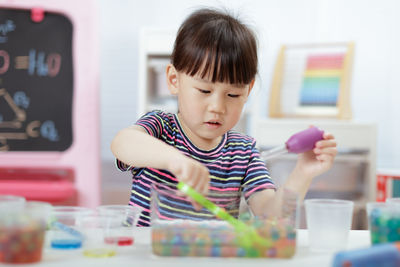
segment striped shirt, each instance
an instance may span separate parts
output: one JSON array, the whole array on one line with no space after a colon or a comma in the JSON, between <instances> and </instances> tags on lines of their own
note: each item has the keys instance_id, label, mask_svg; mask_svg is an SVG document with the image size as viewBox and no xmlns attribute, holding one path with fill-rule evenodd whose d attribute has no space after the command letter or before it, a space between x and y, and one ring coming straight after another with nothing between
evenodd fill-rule
<instances>
[{"instance_id":1,"label":"striped shirt","mask_svg":"<svg viewBox=\"0 0 400 267\"><path fill-rule=\"evenodd\" d=\"M135 124L142 127L151 135L176 148L187 156L197 160L209 168L210 178L209 193L208 198L219 206L224 207L228 212L237 217L239 210L240 197L243 192L247 199L252 193L265 189L275 189L275 186L263 161L261 160L253 138L234 131L228 131L216 147L206 151L195 146L185 134L176 114L164 113L160 111L152 111L140 118ZM150 211L151 187L161 189L166 192L170 191L163 200L162 205L157 205L157 215L167 219L197 219L210 218L211 214L206 210L196 211L188 200L180 194L177 195L173 186L178 182L172 173L165 170L150 168L139 168L125 164L117 159L116 164L121 171L129 171L133 174L132 190L129 204L142 207L142 212L138 222L138 226L150 226Z\"/></svg>"}]
</instances>

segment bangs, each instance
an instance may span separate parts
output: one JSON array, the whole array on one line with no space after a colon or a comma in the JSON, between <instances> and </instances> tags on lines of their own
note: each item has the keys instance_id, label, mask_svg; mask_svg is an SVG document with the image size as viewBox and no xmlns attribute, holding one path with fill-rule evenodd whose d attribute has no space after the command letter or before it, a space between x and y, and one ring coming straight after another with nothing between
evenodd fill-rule
<instances>
[{"instance_id":1,"label":"bangs","mask_svg":"<svg viewBox=\"0 0 400 267\"><path fill-rule=\"evenodd\" d=\"M255 38L252 32L246 27L230 16L219 13L213 14L216 16L200 16L196 19L196 13L188 18L179 30L172 56L172 63L177 70L191 76L195 76L215 82L221 82L233 84L249 84L254 78L257 72L257 47Z\"/></svg>"}]
</instances>

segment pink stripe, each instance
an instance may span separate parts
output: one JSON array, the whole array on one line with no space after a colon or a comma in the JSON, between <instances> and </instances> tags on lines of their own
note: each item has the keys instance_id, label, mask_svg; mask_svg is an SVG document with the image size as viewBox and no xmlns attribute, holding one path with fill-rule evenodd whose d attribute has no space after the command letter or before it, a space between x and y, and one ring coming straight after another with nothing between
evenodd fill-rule
<instances>
[{"instance_id":1,"label":"pink stripe","mask_svg":"<svg viewBox=\"0 0 400 267\"><path fill-rule=\"evenodd\" d=\"M151 125L154 129L159 136L161 129L162 131L162 128L158 120L154 119L150 120L151 119L146 119L141 121L143 122L141 123L146 123Z\"/></svg>"},{"instance_id":2,"label":"pink stripe","mask_svg":"<svg viewBox=\"0 0 400 267\"><path fill-rule=\"evenodd\" d=\"M169 220L173 220L173 218L170 218L165 216L160 213L158 209L156 209L156 211L158 218Z\"/></svg>"},{"instance_id":3,"label":"pink stripe","mask_svg":"<svg viewBox=\"0 0 400 267\"><path fill-rule=\"evenodd\" d=\"M154 128L157 133L159 133L161 130L162 129L160 125L159 124L158 120L149 120L148 123Z\"/></svg>"},{"instance_id":4,"label":"pink stripe","mask_svg":"<svg viewBox=\"0 0 400 267\"><path fill-rule=\"evenodd\" d=\"M239 166L234 167L236 166L224 167L219 165L213 164L206 164L207 166L212 167L216 167L220 169L229 170L234 169L234 168L238 170L246 169L247 167L248 166L237 167Z\"/></svg>"},{"instance_id":5,"label":"pink stripe","mask_svg":"<svg viewBox=\"0 0 400 267\"><path fill-rule=\"evenodd\" d=\"M144 209L142 210L150 213L150 209L147 209L134 203L131 201L129 201L129 204L133 205L131 206L136 206L142 208L140 209Z\"/></svg>"},{"instance_id":6,"label":"pink stripe","mask_svg":"<svg viewBox=\"0 0 400 267\"><path fill-rule=\"evenodd\" d=\"M146 178L143 176L139 176L143 179L139 179L135 182L138 183L139 183L143 185L144 187L149 188L150 188L150 184L144 182L141 180L149 180L151 183L152 181L148 179L144 179Z\"/></svg>"},{"instance_id":7,"label":"pink stripe","mask_svg":"<svg viewBox=\"0 0 400 267\"><path fill-rule=\"evenodd\" d=\"M254 187L252 190L246 192L245 196L247 197L248 196L251 194L255 191L261 188L268 189L275 189L275 186L272 184L264 184L262 185Z\"/></svg>"},{"instance_id":8,"label":"pink stripe","mask_svg":"<svg viewBox=\"0 0 400 267\"><path fill-rule=\"evenodd\" d=\"M227 206L231 205L231 203L232 201L237 199L236 197L226 198L215 198L207 197L207 199L211 200L209 201L218 202L227 201L231 202L226 204L227 205L220 205L223 206Z\"/></svg>"},{"instance_id":9,"label":"pink stripe","mask_svg":"<svg viewBox=\"0 0 400 267\"><path fill-rule=\"evenodd\" d=\"M307 69L341 69L343 65L344 55L345 54L335 54L327 55L329 54L325 55L321 55L309 56L307 62Z\"/></svg>"},{"instance_id":10,"label":"pink stripe","mask_svg":"<svg viewBox=\"0 0 400 267\"><path fill-rule=\"evenodd\" d=\"M222 154L224 155L233 155L242 154L246 155L249 151L241 151L237 150L239 151L233 151L235 152L230 151L226 151L226 152ZM218 154L220 155L223 153Z\"/></svg>"},{"instance_id":11,"label":"pink stripe","mask_svg":"<svg viewBox=\"0 0 400 267\"><path fill-rule=\"evenodd\" d=\"M145 128L147 132L151 135L153 135L154 134L148 126L144 124L139 124L139 123L137 124Z\"/></svg>"},{"instance_id":12,"label":"pink stripe","mask_svg":"<svg viewBox=\"0 0 400 267\"><path fill-rule=\"evenodd\" d=\"M210 185L209 189L211 190L212 189L214 191L218 191L222 192L227 191L236 191L239 189L236 187L223 187L225 188L211 187Z\"/></svg>"},{"instance_id":13,"label":"pink stripe","mask_svg":"<svg viewBox=\"0 0 400 267\"><path fill-rule=\"evenodd\" d=\"M213 154L212 156L214 157L218 157L230 155L230 156L234 155L232 156L239 155L248 155L248 151L237 151L231 152L233 151L228 151L222 152L222 151L217 154Z\"/></svg>"},{"instance_id":14,"label":"pink stripe","mask_svg":"<svg viewBox=\"0 0 400 267\"><path fill-rule=\"evenodd\" d=\"M248 167L257 166L265 166L264 162L262 161L251 161L251 163L249 163Z\"/></svg>"},{"instance_id":15,"label":"pink stripe","mask_svg":"<svg viewBox=\"0 0 400 267\"><path fill-rule=\"evenodd\" d=\"M149 178L143 175L142 175L139 177L141 178L136 180L140 180L140 179L148 181L148 183L149 185L153 183L153 182L154 181Z\"/></svg>"},{"instance_id":16,"label":"pink stripe","mask_svg":"<svg viewBox=\"0 0 400 267\"><path fill-rule=\"evenodd\" d=\"M178 180L176 178L165 173L163 173L156 169L150 168L148 168L155 172L159 174L172 180L172 181L176 181L177 182Z\"/></svg>"},{"instance_id":17,"label":"pink stripe","mask_svg":"<svg viewBox=\"0 0 400 267\"><path fill-rule=\"evenodd\" d=\"M217 160L212 163L219 164L230 164L228 165L243 163L247 163L250 161L246 159L245 160L241 160L237 159L232 161L228 160L223 161L221 160Z\"/></svg>"},{"instance_id":18,"label":"pink stripe","mask_svg":"<svg viewBox=\"0 0 400 267\"><path fill-rule=\"evenodd\" d=\"M149 222L144 220L140 218L139 219L138 221L142 222L146 224L149 224ZM146 227L144 226L138 225L140 226L138 227Z\"/></svg>"},{"instance_id":19,"label":"pink stripe","mask_svg":"<svg viewBox=\"0 0 400 267\"><path fill-rule=\"evenodd\" d=\"M162 122L161 124L160 120L156 119L156 121L159 126L160 131L162 131L163 127L162 126Z\"/></svg>"},{"instance_id":20,"label":"pink stripe","mask_svg":"<svg viewBox=\"0 0 400 267\"><path fill-rule=\"evenodd\" d=\"M265 169L265 167L261 166L257 167L254 167L248 168L247 174L248 173L252 171L261 169Z\"/></svg>"},{"instance_id":21,"label":"pink stripe","mask_svg":"<svg viewBox=\"0 0 400 267\"><path fill-rule=\"evenodd\" d=\"M233 134L229 135L229 136L228 140L232 140L233 143L234 142L236 141L233 141L233 139L237 139L238 142L243 141L245 142L252 141L250 145L253 145L254 141L254 139L247 136L237 134Z\"/></svg>"},{"instance_id":22,"label":"pink stripe","mask_svg":"<svg viewBox=\"0 0 400 267\"><path fill-rule=\"evenodd\" d=\"M144 175L144 174L140 176L140 179L136 179L138 180L134 182L136 183L140 182L148 188L150 188L151 184L155 183L154 182L152 179L145 176ZM167 182L169 181L162 180L161 178L161 181ZM144 181L140 181L140 180L144 180ZM147 182L144 182L145 180Z\"/></svg>"}]
</instances>

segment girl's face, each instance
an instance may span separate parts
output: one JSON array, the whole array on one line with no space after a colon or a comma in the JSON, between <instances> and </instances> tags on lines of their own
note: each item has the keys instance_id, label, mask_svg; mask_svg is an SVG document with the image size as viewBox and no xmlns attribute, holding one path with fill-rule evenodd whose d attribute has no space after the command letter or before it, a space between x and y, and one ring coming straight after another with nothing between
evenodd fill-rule
<instances>
[{"instance_id":1,"label":"girl's face","mask_svg":"<svg viewBox=\"0 0 400 267\"><path fill-rule=\"evenodd\" d=\"M213 83L207 79L203 79L198 76L191 76L180 72L176 74L176 93L178 96L178 103L179 111L178 116L185 132L192 142L202 149L207 150L214 148L220 141L223 134L234 127L240 118L243 107L246 102L254 82L248 85L234 85L227 83Z\"/></svg>"}]
</instances>

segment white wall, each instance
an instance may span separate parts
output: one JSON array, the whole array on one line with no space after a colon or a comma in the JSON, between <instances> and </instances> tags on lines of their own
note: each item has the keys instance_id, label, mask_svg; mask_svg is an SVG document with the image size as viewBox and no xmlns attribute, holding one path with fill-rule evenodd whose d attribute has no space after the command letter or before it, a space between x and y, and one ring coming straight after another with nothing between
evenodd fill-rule
<instances>
[{"instance_id":1,"label":"white wall","mask_svg":"<svg viewBox=\"0 0 400 267\"><path fill-rule=\"evenodd\" d=\"M246 1L242 0L220 1L171 0L167 1L155 0L140 1L136 0L99 0L100 11L101 47L101 105L102 157L105 161L114 159L108 147L113 137L118 130L131 124L136 120L136 102L138 78L138 39L140 27L148 27L176 29L187 15L197 7L202 6L228 7L236 13L240 12L240 17L246 22L254 26L258 34L260 45L260 67L261 89L256 95L267 107L269 86L278 49L282 43L298 43L344 41L354 41L356 45L352 89L352 100L353 118L357 121L378 123L378 168L400 168L400 121L395 114L400 114L400 18L398 14L400 3L396 0L292 0Z\"/></svg>"}]
</instances>

